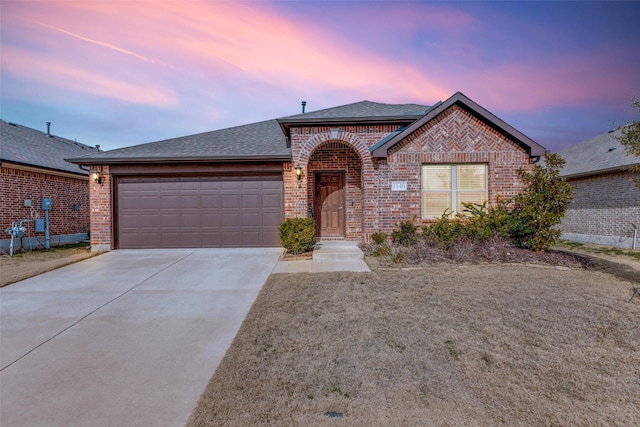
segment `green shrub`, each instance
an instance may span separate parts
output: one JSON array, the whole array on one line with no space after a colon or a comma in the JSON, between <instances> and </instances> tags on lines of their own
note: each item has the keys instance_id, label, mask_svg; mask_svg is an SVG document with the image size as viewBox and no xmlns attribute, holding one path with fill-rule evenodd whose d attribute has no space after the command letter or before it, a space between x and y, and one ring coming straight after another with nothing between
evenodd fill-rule
<instances>
[{"instance_id":1,"label":"green shrub","mask_svg":"<svg viewBox=\"0 0 640 427\"><path fill-rule=\"evenodd\" d=\"M433 242L437 246L444 249L448 249L453 243L462 233L463 227L460 217L450 218L449 208L443 212L441 217L433 223L422 228L425 238Z\"/></svg>"},{"instance_id":2,"label":"green shrub","mask_svg":"<svg viewBox=\"0 0 640 427\"><path fill-rule=\"evenodd\" d=\"M487 201L481 204L463 203L466 212L470 214L462 223L462 235L473 242L481 242L492 238L497 235L503 237L508 237L508 226L510 219L510 213L506 201L502 200L497 200L496 206L487 207Z\"/></svg>"},{"instance_id":3,"label":"green shrub","mask_svg":"<svg viewBox=\"0 0 640 427\"><path fill-rule=\"evenodd\" d=\"M372 239L376 244L380 245L384 243L387 238L387 234L385 232L379 231L377 231L372 234Z\"/></svg>"},{"instance_id":4,"label":"green shrub","mask_svg":"<svg viewBox=\"0 0 640 427\"><path fill-rule=\"evenodd\" d=\"M288 253L295 254L300 254L312 250L316 242L316 226L314 218L289 218L279 225L279 230L281 243Z\"/></svg>"},{"instance_id":5,"label":"green shrub","mask_svg":"<svg viewBox=\"0 0 640 427\"><path fill-rule=\"evenodd\" d=\"M573 190L570 184L559 175L565 161L558 154L546 154L544 165L536 164L531 172L522 169L517 172L526 188L514 198L514 205L508 225L508 233L516 245L526 247L535 251L544 250L556 243L561 234L560 230L553 228L560 223L573 196Z\"/></svg>"},{"instance_id":6,"label":"green shrub","mask_svg":"<svg viewBox=\"0 0 640 427\"><path fill-rule=\"evenodd\" d=\"M390 256L392 255L392 251L390 247L385 245L386 246L381 246L373 250L372 255L373 256L377 257L386 256Z\"/></svg>"},{"instance_id":7,"label":"green shrub","mask_svg":"<svg viewBox=\"0 0 640 427\"><path fill-rule=\"evenodd\" d=\"M400 244L405 246L409 246L413 244L417 239L417 228L410 219L399 223L397 229L393 230L391 234L393 241Z\"/></svg>"}]
</instances>

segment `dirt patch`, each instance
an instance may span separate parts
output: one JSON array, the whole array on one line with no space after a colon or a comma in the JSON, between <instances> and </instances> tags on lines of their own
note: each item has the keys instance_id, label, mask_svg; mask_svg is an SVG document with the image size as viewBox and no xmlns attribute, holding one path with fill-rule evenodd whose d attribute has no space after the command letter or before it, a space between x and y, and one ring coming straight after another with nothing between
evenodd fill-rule
<instances>
[{"instance_id":1,"label":"dirt patch","mask_svg":"<svg viewBox=\"0 0 640 427\"><path fill-rule=\"evenodd\" d=\"M313 250L298 254L292 254L285 251L280 257L279 260L282 261L291 261L308 260L312 260L313 258Z\"/></svg>"},{"instance_id":2,"label":"dirt patch","mask_svg":"<svg viewBox=\"0 0 640 427\"><path fill-rule=\"evenodd\" d=\"M44 273L97 255L99 253L93 252L93 254L87 246L76 247L63 247L53 248L49 250L42 250L19 252L10 257L3 253L0 257L0 287Z\"/></svg>"},{"instance_id":3,"label":"dirt patch","mask_svg":"<svg viewBox=\"0 0 640 427\"><path fill-rule=\"evenodd\" d=\"M639 425L640 419L638 369L640 362L640 299L628 300L632 283L604 264L594 269L558 267L540 264L439 264L387 270L375 269L372 273L278 274L270 276L227 353L207 387L189 421L188 426L315 425L471 425Z\"/></svg>"}]
</instances>

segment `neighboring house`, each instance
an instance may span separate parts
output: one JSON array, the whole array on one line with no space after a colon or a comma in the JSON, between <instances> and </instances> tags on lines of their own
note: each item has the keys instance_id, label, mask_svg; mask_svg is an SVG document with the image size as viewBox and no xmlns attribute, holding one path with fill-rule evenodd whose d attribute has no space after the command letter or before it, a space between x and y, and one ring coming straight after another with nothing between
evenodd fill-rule
<instances>
[{"instance_id":1,"label":"neighboring house","mask_svg":"<svg viewBox=\"0 0 640 427\"><path fill-rule=\"evenodd\" d=\"M633 247L634 230L638 229L636 248L640 243L640 189L635 188L628 166L640 163L640 159L627 156L624 148L617 139L621 133L620 129L602 134L558 152L567 161L561 173L574 187L574 197L561 224L564 239L587 243L595 243L628 248Z\"/></svg>"},{"instance_id":2,"label":"neighboring house","mask_svg":"<svg viewBox=\"0 0 640 427\"><path fill-rule=\"evenodd\" d=\"M10 236L4 232L12 223L24 220L25 231L23 237L14 239L14 249L46 246L46 232L36 232L36 222L46 227L46 222L37 219L45 220L47 215L42 208L42 200L46 198L51 200L51 208L48 212L49 222L49 246L77 242L88 239L89 225L89 195L88 172L77 165L65 161L64 158L97 153L97 149L51 134L47 125L47 133L16 124L0 120L0 196L1 200L0 219L0 250L6 252L10 244Z\"/></svg>"},{"instance_id":3,"label":"neighboring house","mask_svg":"<svg viewBox=\"0 0 640 427\"><path fill-rule=\"evenodd\" d=\"M545 149L459 92L431 107L413 104L384 104L366 101L237 127L119 149L69 161L99 169L102 183L91 182L91 239L93 249L139 248L280 246L278 226L285 218L314 216L319 238L369 241L372 233L379 230L390 232L400 221L431 222L446 210L460 211L463 201L479 202L513 196L522 188L516 170L529 167L544 154Z\"/></svg>"}]
</instances>

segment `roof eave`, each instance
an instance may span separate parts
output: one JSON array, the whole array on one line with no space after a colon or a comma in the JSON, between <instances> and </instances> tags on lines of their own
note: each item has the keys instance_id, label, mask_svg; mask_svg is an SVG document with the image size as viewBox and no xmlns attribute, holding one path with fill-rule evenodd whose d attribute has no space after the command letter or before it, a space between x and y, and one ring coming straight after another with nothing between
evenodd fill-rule
<instances>
[{"instance_id":1,"label":"roof eave","mask_svg":"<svg viewBox=\"0 0 640 427\"><path fill-rule=\"evenodd\" d=\"M640 163L635 164L621 165L620 166L602 169L579 172L569 174L564 175L561 171L560 176L567 179L578 178L605 174L625 171L629 171L629 167L633 166L640 165Z\"/></svg>"},{"instance_id":2,"label":"roof eave","mask_svg":"<svg viewBox=\"0 0 640 427\"><path fill-rule=\"evenodd\" d=\"M64 169L54 168L28 163L5 159L0 159L0 165L6 164L10 165L14 165L17 167L22 167L41 170L41 171L62 174L77 175L80 177L88 177L88 172L83 169L81 169L78 163L78 171L73 171Z\"/></svg>"},{"instance_id":3,"label":"roof eave","mask_svg":"<svg viewBox=\"0 0 640 427\"><path fill-rule=\"evenodd\" d=\"M276 155L262 155L240 156L224 156L204 157L200 156L170 157L128 157L116 158L110 157L72 158L64 160L72 163L82 165L97 165L142 163L147 164L172 162L195 163L209 163L213 162L217 163L228 162L262 162L287 161L291 161L291 155L278 154Z\"/></svg>"},{"instance_id":4,"label":"roof eave","mask_svg":"<svg viewBox=\"0 0 640 427\"><path fill-rule=\"evenodd\" d=\"M331 126L350 125L392 124L409 124L414 122L419 119L423 115L393 115L391 116L350 117L324 118L308 118L304 117L288 118L281 118L277 120L285 136L290 137L289 129L293 126L310 126L327 125Z\"/></svg>"}]
</instances>

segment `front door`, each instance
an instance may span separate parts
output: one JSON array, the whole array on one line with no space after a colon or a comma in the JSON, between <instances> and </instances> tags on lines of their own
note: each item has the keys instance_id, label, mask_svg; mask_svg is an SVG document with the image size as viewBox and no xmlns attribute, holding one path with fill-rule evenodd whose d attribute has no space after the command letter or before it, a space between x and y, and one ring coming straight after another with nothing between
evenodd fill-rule
<instances>
[{"instance_id":1,"label":"front door","mask_svg":"<svg viewBox=\"0 0 640 427\"><path fill-rule=\"evenodd\" d=\"M316 220L317 233L318 237L344 237L344 176L343 172L317 172L315 176L314 216Z\"/></svg>"}]
</instances>

